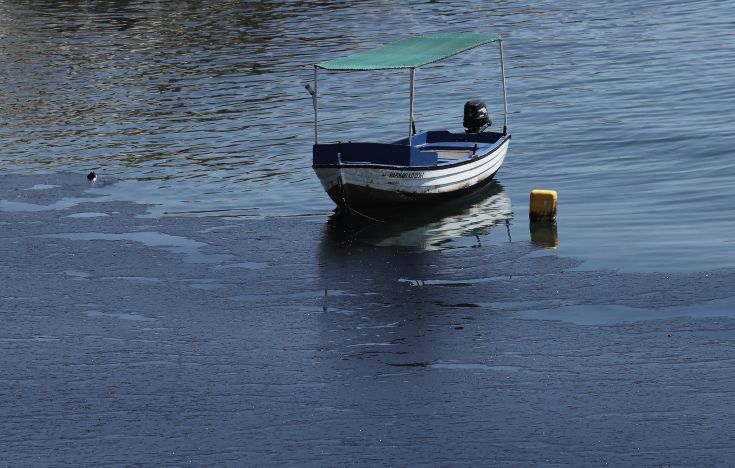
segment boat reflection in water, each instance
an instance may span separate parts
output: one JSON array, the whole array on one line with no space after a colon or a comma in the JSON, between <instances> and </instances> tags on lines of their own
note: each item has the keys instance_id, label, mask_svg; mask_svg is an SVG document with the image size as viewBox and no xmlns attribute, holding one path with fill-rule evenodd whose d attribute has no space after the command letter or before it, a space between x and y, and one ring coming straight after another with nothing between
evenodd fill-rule
<instances>
[{"instance_id":1,"label":"boat reflection in water","mask_svg":"<svg viewBox=\"0 0 735 468\"><path fill-rule=\"evenodd\" d=\"M512 217L511 201L500 183L493 181L486 186L463 197L441 202L434 206L413 207L396 211L370 212L364 215L346 210L338 210L330 217L331 235L339 237L341 241L349 243L357 241L379 246L413 247L425 250L439 250L464 245L468 239L472 244L479 244L482 236L488 235L493 226L502 225L510 239L510 224Z\"/></svg>"}]
</instances>

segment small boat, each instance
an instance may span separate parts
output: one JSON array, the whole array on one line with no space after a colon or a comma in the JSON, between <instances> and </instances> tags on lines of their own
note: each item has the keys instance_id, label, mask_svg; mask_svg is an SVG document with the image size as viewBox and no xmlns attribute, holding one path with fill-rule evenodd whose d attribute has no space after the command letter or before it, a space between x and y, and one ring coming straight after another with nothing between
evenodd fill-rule
<instances>
[{"instance_id":1,"label":"small boat","mask_svg":"<svg viewBox=\"0 0 735 468\"><path fill-rule=\"evenodd\" d=\"M506 155L511 137L508 131L508 110L501 36L469 33L424 35L411 37L370 50L320 63L314 65L314 86L305 85L312 97L314 112L313 168L330 198L340 207L364 211L431 202L464 194L490 182L501 167ZM370 142L343 142L319 143L318 136L317 78L318 70L335 71L365 71L387 69L410 69L408 137L388 143ZM467 101L464 106L464 133L455 133L445 130L436 130L416 133L413 114L415 70L479 46L498 42L504 105L504 123L502 132L489 131L490 119L484 102L477 100Z\"/></svg>"}]
</instances>

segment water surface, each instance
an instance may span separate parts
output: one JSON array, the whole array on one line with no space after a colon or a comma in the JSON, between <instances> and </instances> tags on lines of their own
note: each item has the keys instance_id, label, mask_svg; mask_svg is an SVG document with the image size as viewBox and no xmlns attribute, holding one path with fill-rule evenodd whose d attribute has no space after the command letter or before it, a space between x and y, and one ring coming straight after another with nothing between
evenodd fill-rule
<instances>
[{"instance_id":1,"label":"water surface","mask_svg":"<svg viewBox=\"0 0 735 468\"><path fill-rule=\"evenodd\" d=\"M727 465L735 454L732 442L735 371L733 164L732 89L735 8L733 2L481 2L154 1L118 0L93 2L0 0L0 355L0 464L337 465L536 465ZM506 40L511 142L508 160L494 183L472 196L413 214L345 228L331 216L332 205L310 169L313 109L304 88L315 62L426 31L502 32ZM323 74L319 83L322 139L398 139L407 129L408 73ZM417 72L417 127L461 130L462 104L470 98L486 98L496 127L502 120L496 49L488 46ZM528 225L528 192L536 187L558 190L560 206L557 226ZM91 169L100 176L93 185L85 177Z\"/></svg>"},{"instance_id":2,"label":"water surface","mask_svg":"<svg viewBox=\"0 0 735 468\"><path fill-rule=\"evenodd\" d=\"M628 270L704 270L732 265L735 231L732 151L735 135L730 119L735 100L731 87L734 7L731 2L506 2L499 6L481 2L184 2L24 2L0 1L0 138L0 172L5 173L98 171L100 179L119 183L93 187L114 199L149 204L150 216L173 214L240 217L305 216L323 223L333 207L311 170L312 108L302 85L312 79L312 63L413 34L444 31L485 31L505 35L512 139L509 158L497 178L512 209L498 221L509 220L511 239L528 241L527 198L531 188L552 188L559 192L558 253L583 258L586 267ZM389 140L405 136L408 84L407 71L370 73L323 73L320 82L321 138ZM419 129L461 129L462 104L470 97L486 99L496 126L503 122L496 51L492 45L418 71L416 118ZM456 236L449 226L442 246L471 245L475 237L489 241L490 230L470 230ZM480 202L461 211L470 222L484 205Z\"/></svg>"}]
</instances>

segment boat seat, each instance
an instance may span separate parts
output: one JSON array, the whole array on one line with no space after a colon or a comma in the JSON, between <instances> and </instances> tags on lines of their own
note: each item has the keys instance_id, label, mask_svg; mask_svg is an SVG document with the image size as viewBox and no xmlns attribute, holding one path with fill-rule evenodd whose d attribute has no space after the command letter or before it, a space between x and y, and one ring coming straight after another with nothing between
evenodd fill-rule
<instances>
[{"instance_id":1,"label":"boat seat","mask_svg":"<svg viewBox=\"0 0 735 468\"><path fill-rule=\"evenodd\" d=\"M438 159L450 160L454 161L464 159L470 157L473 153L471 149L467 148L468 149L440 150L436 150Z\"/></svg>"},{"instance_id":2,"label":"boat seat","mask_svg":"<svg viewBox=\"0 0 735 468\"><path fill-rule=\"evenodd\" d=\"M471 149L475 147L476 142L440 142L442 143L430 144L422 145L421 150L440 150L444 149L448 150L455 149L461 149L466 148ZM482 144L478 144L478 147L485 146L490 146L484 143Z\"/></svg>"}]
</instances>

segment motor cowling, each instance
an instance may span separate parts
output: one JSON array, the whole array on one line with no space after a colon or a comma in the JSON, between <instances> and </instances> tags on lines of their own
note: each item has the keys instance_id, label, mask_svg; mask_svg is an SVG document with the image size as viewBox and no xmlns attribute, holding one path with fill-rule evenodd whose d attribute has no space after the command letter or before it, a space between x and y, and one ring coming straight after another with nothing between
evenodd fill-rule
<instances>
[{"instance_id":1,"label":"motor cowling","mask_svg":"<svg viewBox=\"0 0 735 468\"><path fill-rule=\"evenodd\" d=\"M483 100L470 100L465 103L464 108L464 115L463 124L467 133L477 133L481 132L491 125L491 120L490 120L486 105Z\"/></svg>"}]
</instances>

